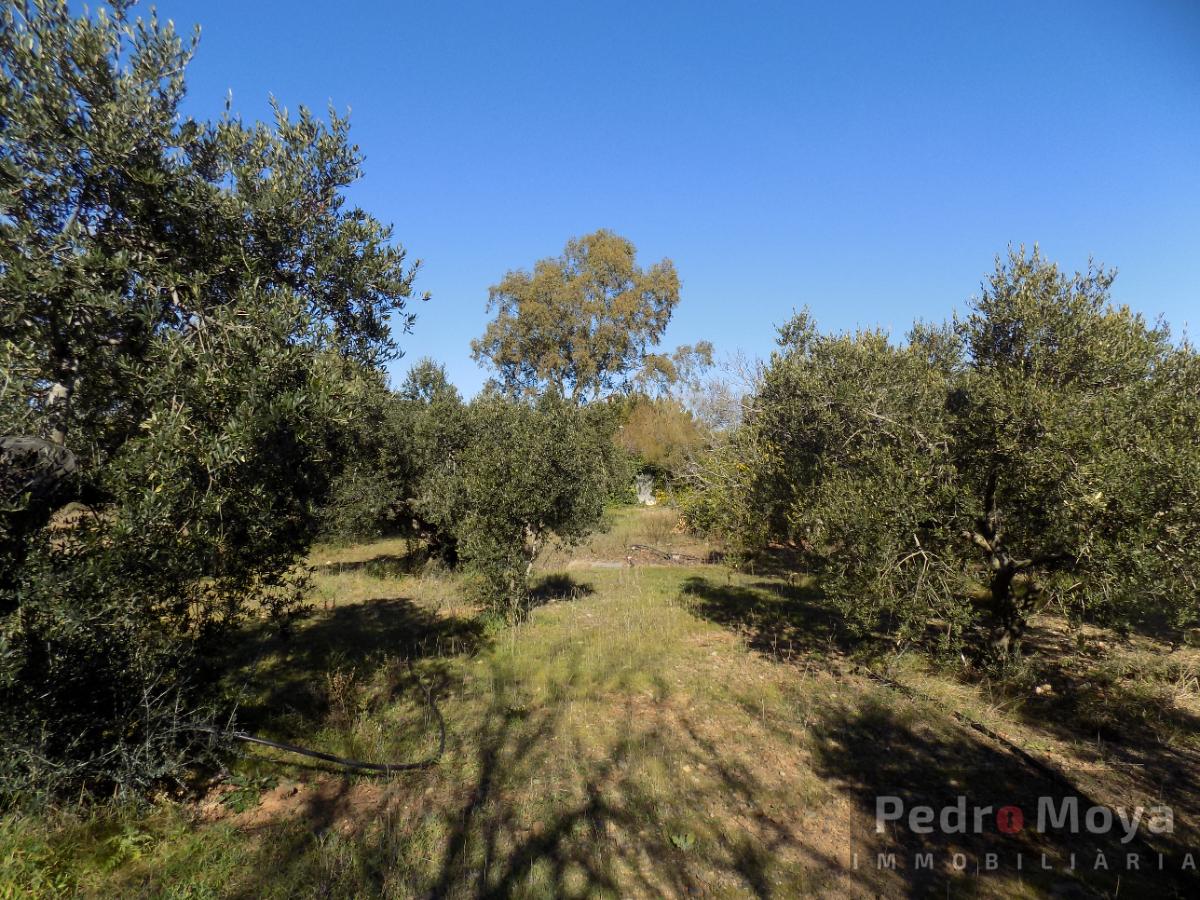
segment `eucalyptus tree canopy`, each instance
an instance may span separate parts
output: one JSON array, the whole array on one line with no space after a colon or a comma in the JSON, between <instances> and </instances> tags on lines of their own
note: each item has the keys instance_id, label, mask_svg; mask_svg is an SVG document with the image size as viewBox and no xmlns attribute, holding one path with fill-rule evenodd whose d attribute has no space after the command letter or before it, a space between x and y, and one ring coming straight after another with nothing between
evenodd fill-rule
<instances>
[{"instance_id":1,"label":"eucalyptus tree canopy","mask_svg":"<svg viewBox=\"0 0 1200 900\"><path fill-rule=\"evenodd\" d=\"M181 116L185 72L195 46L152 16L137 19L125 0L77 15L60 0L23 0L0 8L0 432L44 439L70 450L93 506L69 527L43 521L37 529L9 527L33 497L15 498L0 515L0 564L11 574L0 591L0 776L91 781L103 777L137 789L168 771L167 758L183 737L164 725L193 702L199 646L253 608L286 613L300 597L289 569L308 545L335 466L336 435L354 416L362 378L397 351L388 322L408 327L414 272L387 227L345 202L343 190L360 176L360 154L349 141L347 120L276 108L273 123L246 123L230 114L210 123Z\"/></svg>"},{"instance_id":2,"label":"eucalyptus tree canopy","mask_svg":"<svg viewBox=\"0 0 1200 900\"><path fill-rule=\"evenodd\" d=\"M666 259L644 269L636 263L636 249L629 240L604 229L569 241L562 255L538 261L532 271L512 270L490 290L488 308L497 314L482 337L471 344L475 360L488 363L496 372L496 384L510 396L531 395L551 389L578 402L628 386L641 371L652 348L658 344L679 300L679 280L672 263ZM670 365L669 358L655 358L664 365Z\"/></svg>"},{"instance_id":3,"label":"eucalyptus tree canopy","mask_svg":"<svg viewBox=\"0 0 1200 900\"><path fill-rule=\"evenodd\" d=\"M752 525L743 517L742 535L750 544L791 540L804 552L828 593L864 629L888 622L904 636L921 637L930 628L952 641L972 631L999 656L1014 652L1031 613L1050 605L1076 617L1125 623L1156 619L1182 625L1199 614L1200 549L1193 538L1200 509L1200 361L1191 345L1171 341L1166 327L1109 304L1112 273L1095 269L1069 277L1034 251L1000 260L966 317L940 327L918 325L900 345L880 331L822 335L805 313L785 325L742 440L746 495L732 508L759 510Z\"/></svg>"}]
</instances>

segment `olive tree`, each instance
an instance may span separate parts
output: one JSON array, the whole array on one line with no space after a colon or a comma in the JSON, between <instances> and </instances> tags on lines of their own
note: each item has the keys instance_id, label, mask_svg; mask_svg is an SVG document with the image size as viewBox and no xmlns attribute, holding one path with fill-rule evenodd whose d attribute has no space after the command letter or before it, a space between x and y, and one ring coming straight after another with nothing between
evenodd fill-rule
<instances>
[{"instance_id":1,"label":"olive tree","mask_svg":"<svg viewBox=\"0 0 1200 900\"><path fill-rule=\"evenodd\" d=\"M1035 252L1013 251L995 270L966 316L943 326L917 325L900 345L878 330L825 336L804 313L785 326L741 439L750 470L742 502L759 510L756 528L743 535L752 544L791 540L822 579L824 588L862 629L884 623L910 639L933 629L953 644L970 635L992 656L1015 654L1031 613L1051 604L1073 616L1128 624L1156 617L1179 625L1195 618L1200 552L1188 535L1200 517L1200 365L1193 347L1171 341L1167 329L1108 302L1113 274L1096 269L1069 277Z\"/></svg>"},{"instance_id":2,"label":"olive tree","mask_svg":"<svg viewBox=\"0 0 1200 900\"><path fill-rule=\"evenodd\" d=\"M424 553L450 563L457 559L453 536L429 520L423 512L427 483L441 463L464 443L465 407L457 390L449 381L443 366L425 357L412 366L397 390L389 391L379 378L366 383L355 420L345 433L340 453L344 463L322 513L324 537L335 540L372 539L387 534L407 537Z\"/></svg>"},{"instance_id":3,"label":"olive tree","mask_svg":"<svg viewBox=\"0 0 1200 900\"><path fill-rule=\"evenodd\" d=\"M570 542L584 536L600 523L614 468L610 458L617 451L612 441L614 418L605 407L582 409L552 393L531 401L515 400L487 391L468 406L460 446L451 452L426 485L419 507L426 518L455 537L459 554L477 574L480 600L514 620L525 613L530 595L529 579L536 557L552 537Z\"/></svg>"},{"instance_id":4,"label":"olive tree","mask_svg":"<svg viewBox=\"0 0 1200 900\"><path fill-rule=\"evenodd\" d=\"M0 555L6 574L0 590L0 788L62 785L140 789L169 773L190 739L176 726L209 700L215 639L253 610L285 618L297 608L301 587L292 568L313 536L337 461L338 435L354 417L361 373L396 354L388 320L407 328L414 270L386 227L344 200L344 189L359 177L360 157L343 118L277 109L273 123L246 123L231 115L206 123L181 116L185 69L195 47L153 17L135 19L128 1L77 16L62 0L24 0L0 8L0 365L0 433L43 441L74 461L68 485L52 491L28 489L36 477L6 493L0 513ZM68 517L59 507L69 498L86 502Z\"/></svg>"}]
</instances>

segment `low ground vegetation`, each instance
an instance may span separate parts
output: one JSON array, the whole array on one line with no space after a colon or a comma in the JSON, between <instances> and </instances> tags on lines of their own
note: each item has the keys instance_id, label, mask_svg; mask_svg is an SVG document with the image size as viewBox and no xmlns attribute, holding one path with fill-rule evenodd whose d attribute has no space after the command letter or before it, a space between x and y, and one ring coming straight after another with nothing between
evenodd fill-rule
<instances>
[{"instance_id":1,"label":"low ground vegetation","mask_svg":"<svg viewBox=\"0 0 1200 900\"><path fill-rule=\"evenodd\" d=\"M1200 755L1200 651L1095 628L1074 631L1061 616L1039 615L1029 625L1029 667L1002 682L935 665L919 654L896 654L886 635L859 640L816 583L720 565L627 564L628 544L652 545L690 555L699 548L667 509L610 510L609 530L535 568L538 605L515 627L490 620L464 593L461 578L410 559L404 539L314 549L313 615L287 640L246 633L230 677L242 693L244 718L263 734L373 759L416 758L431 749L436 731L404 658L434 690L451 728L447 754L436 768L384 780L304 766L268 751L246 751L196 799L161 797L149 808L117 804L5 817L0 825L1 893L76 896L672 896L891 895L951 891L987 896L1114 895L1181 896L1190 890L1181 855L1196 846ZM1173 835L1141 835L1133 851L1115 838L1050 834L917 836L903 828L878 836L873 821L876 794L900 794L910 803L1018 804L1033 810L1038 796L1070 792L1109 806L1171 804L1177 819ZM1062 774L1062 782L1031 768L1006 745L964 725L950 711L963 712ZM1165 873L1125 872L1125 853L1164 854ZM989 875L974 872L986 852L1000 852L1003 866ZM869 676L873 670L919 693L910 697ZM915 851L934 851L932 869L914 869ZM879 852L897 854L897 870L875 868ZM1113 871L1093 870L1097 850L1105 852ZM955 851L972 860L967 871L954 871Z\"/></svg>"}]
</instances>

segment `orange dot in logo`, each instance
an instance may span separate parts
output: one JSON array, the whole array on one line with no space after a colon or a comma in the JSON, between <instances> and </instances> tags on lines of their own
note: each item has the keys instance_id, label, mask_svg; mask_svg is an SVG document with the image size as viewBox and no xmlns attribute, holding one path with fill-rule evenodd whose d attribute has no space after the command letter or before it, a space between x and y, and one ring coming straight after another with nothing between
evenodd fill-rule
<instances>
[{"instance_id":1,"label":"orange dot in logo","mask_svg":"<svg viewBox=\"0 0 1200 900\"><path fill-rule=\"evenodd\" d=\"M1007 834L1013 834L1022 830L1024 823L1023 812L1018 806L1002 806L996 813L997 826L1000 832Z\"/></svg>"}]
</instances>

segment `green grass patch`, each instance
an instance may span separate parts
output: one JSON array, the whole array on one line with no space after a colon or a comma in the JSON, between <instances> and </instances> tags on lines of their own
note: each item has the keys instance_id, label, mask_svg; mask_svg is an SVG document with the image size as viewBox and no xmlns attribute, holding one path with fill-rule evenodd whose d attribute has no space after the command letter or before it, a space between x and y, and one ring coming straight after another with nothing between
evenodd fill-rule
<instances>
[{"instance_id":1,"label":"green grass patch","mask_svg":"<svg viewBox=\"0 0 1200 900\"><path fill-rule=\"evenodd\" d=\"M1079 642L1040 622L1034 632L1053 664L1001 685L968 678L910 654L886 659L887 671L929 699L915 700L853 674L854 652L816 586L703 565L603 565L633 543L687 547L694 539L675 533L670 510L610 510L612 529L553 566L553 555L538 567L539 604L519 626L482 619L462 600L457 576L405 569L392 542L314 551L318 595L329 598L289 639L248 632L230 679L243 696L243 719L262 733L377 762L419 758L431 750L437 734L416 678L434 690L449 726L447 753L436 768L386 779L350 776L266 750L246 749L223 784L198 802L161 801L146 809L109 805L0 819L0 896L282 897L469 896L889 895L933 890L1001 896L1034 896L1081 879L1100 891L1109 883L1077 873L1006 872L981 880L941 867L931 873L853 869L852 852L868 858L893 838L874 834L874 795L898 791L932 803L960 792L997 803L1031 796L1043 788L1017 758L952 718L958 709L1056 764L1090 796L1109 803L1150 802L1161 787L1152 771L1097 745L1086 733L1099 719L1093 706L1071 700L1085 683L1097 686L1090 702L1125 718L1134 750L1183 779L1196 735L1183 734L1196 705L1195 659L1150 643L1099 648L1100 634ZM1175 797L1181 826L1173 847L1194 839L1194 796ZM1076 846L1021 838L1004 846L1061 857ZM940 848L978 854L988 843L965 839ZM1052 694L1033 692L1043 678L1054 680ZM912 850L911 836L899 835L898 853ZM1127 713L1136 702L1147 709L1140 719ZM1176 756L1154 742L1175 740ZM1127 876L1121 894L1138 889Z\"/></svg>"}]
</instances>

